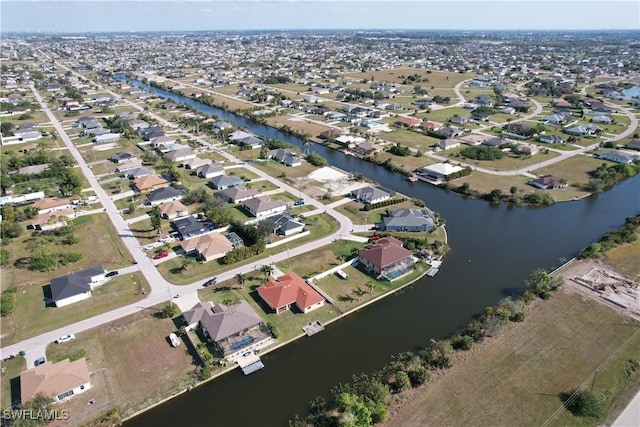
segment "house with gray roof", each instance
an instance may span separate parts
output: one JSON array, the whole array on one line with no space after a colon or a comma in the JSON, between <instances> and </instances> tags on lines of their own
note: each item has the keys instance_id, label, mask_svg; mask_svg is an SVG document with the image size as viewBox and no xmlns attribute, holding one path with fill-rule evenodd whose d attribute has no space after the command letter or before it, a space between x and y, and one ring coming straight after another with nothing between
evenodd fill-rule
<instances>
[{"instance_id":1,"label":"house with gray roof","mask_svg":"<svg viewBox=\"0 0 640 427\"><path fill-rule=\"evenodd\" d=\"M106 272L102 266L96 266L91 268L55 278L50 281L51 298L56 307L62 307L91 297L93 288L106 280Z\"/></svg>"},{"instance_id":2,"label":"house with gray roof","mask_svg":"<svg viewBox=\"0 0 640 427\"><path fill-rule=\"evenodd\" d=\"M257 196L261 194L261 192L257 190L253 189L249 189L243 186L238 186L240 187L235 187L226 189L216 193L215 196L225 201L232 203L239 203Z\"/></svg>"},{"instance_id":3,"label":"house with gray roof","mask_svg":"<svg viewBox=\"0 0 640 427\"><path fill-rule=\"evenodd\" d=\"M127 178L131 179L135 179L141 177L150 175L154 173L152 169L145 167L140 166L142 167L138 167L131 169L130 169L124 172L124 176Z\"/></svg>"},{"instance_id":4,"label":"house with gray roof","mask_svg":"<svg viewBox=\"0 0 640 427\"><path fill-rule=\"evenodd\" d=\"M213 178L208 182L216 189L221 190L230 188L238 186L245 182L240 178L235 176L225 175L220 175Z\"/></svg>"},{"instance_id":5,"label":"house with gray roof","mask_svg":"<svg viewBox=\"0 0 640 427\"><path fill-rule=\"evenodd\" d=\"M241 205L246 211L257 218L269 216L281 212L283 212L288 208L285 202L278 200L272 201L269 197L263 196L259 196L243 201Z\"/></svg>"},{"instance_id":6,"label":"house with gray roof","mask_svg":"<svg viewBox=\"0 0 640 427\"><path fill-rule=\"evenodd\" d=\"M166 202L178 200L183 197L183 192L173 187L169 186L170 187L165 187L156 189L147 194L147 199L146 204L148 205L155 206Z\"/></svg>"},{"instance_id":7,"label":"house with gray roof","mask_svg":"<svg viewBox=\"0 0 640 427\"><path fill-rule=\"evenodd\" d=\"M267 218L269 220L273 222L274 226L274 234L288 236L300 232L304 229L304 224L294 219L290 213L286 211Z\"/></svg>"},{"instance_id":8,"label":"house with gray roof","mask_svg":"<svg viewBox=\"0 0 640 427\"><path fill-rule=\"evenodd\" d=\"M222 304L214 304L210 302L200 302L191 309L183 313L183 317L188 330L199 328L216 349L223 357L230 358L239 353L249 352L262 346L267 342L272 340L271 332L260 317L245 300L241 300L230 306Z\"/></svg>"},{"instance_id":9,"label":"house with gray roof","mask_svg":"<svg viewBox=\"0 0 640 427\"><path fill-rule=\"evenodd\" d=\"M425 231L423 232L431 231L434 227L434 221L432 215L430 215L428 211L417 209L396 209L388 212L387 216L384 217L381 224L381 228L386 231Z\"/></svg>"},{"instance_id":10,"label":"house with gray roof","mask_svg":"<svg viewBox=\"0 0 640 427\"><path fill-rule=\"evenodd\" d=\"M302 164L301 160L294 151L290 149L278 148L279 149L270 150L268 156L269 159L275 160L287 166L293 167L298 166Z\"/></svg>"},{"instance_id":11,"label":"house with gray roof","mask_svg":"<svg viewBox=\"0 0 640 427\"><path fill-rule=\"evenodd\" d=\"M625 152L616 150L617 151L606 152L608 153L602 153L597 156L599 159L603 159L619 163L624 163L631 164L640 159L640 155Z\"/></svg>"},{"instance_id":12,"label":"house with gray roof","mask_svg":"<svg viewBox=\"0 0 640 427\"><path fill-rule=\"evenodd\" d=\"M221 164L215 162L210 163L201 166L196 169L196 175L202 178L209 179L217 176L224 175L224 169Z\"/></svg>"},{"instance_id":13,"label":"house with gray roof","mask_svg":"<svg viewBox=\"0 0 640 427\"><path fill-rule=\"evenodd\" d=\"M350 195L355 199L363 203L368 204L372 204L380 202L391 198L393 196L388 192L371 186L367 186L362 188L351 191Z\"/></svg>"}]
</instances>

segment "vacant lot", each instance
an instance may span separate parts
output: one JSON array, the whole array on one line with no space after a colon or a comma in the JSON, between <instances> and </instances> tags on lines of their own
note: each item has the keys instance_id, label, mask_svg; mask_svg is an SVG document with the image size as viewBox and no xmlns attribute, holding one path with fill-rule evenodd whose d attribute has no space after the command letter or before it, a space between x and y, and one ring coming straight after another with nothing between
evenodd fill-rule
<instances>
[{"instance_id":1,"label":"vacant lot","mask_svg":"<svg viewBox=\"0 0 640 427\"><path fill-rule=\"evenodd\" d=\"M501 334L468 353L462 353L457 357L455 366L426 386L402 396L392 409L387 426L446 425L477 425L512 426L517 418L517 425L542 425L562 404L558 395L585 382L603 362L633 336L632 341L617 354L609 365L600 369L593 385L594 391L607 395L613 395L624 386L624 366L630 358L637 360L640 353L640 336L637 323L618 316L615 311L564 290L554 295L550 301L535 303L528 312L525 322L512 324ZM565 410L553 425L584 425Z\"/></svg>"},{"instance_id":2,"label":"vacant lot","mask_svg":"<svg viewBox=\"0 0 640 427\"><path fill-rule=\"evenodd\" d=\"M304 119L287 115L282 116L275 116L267 119L267 123L272 126L278 128L285 125L296 131L307 134L310 136L315 136L329 129L331 127L308 121Z\"/></svg>"},{"instance_id":3,"label":"vacant lot","mask_svg":"<svg viewBox=\"0 0 640 427\"><path fill-rule=\"evenodd\" d=\"M61 345L51 344L47 350L47 357L52 360L60 360L74 355L87 358L89 370L107 369L109 382L113 390L116 405L123 416L131 415L135 411L152 404L167 396L180 390L193 382L191 375L195 368L194 360L184 344L176 348L172 348L166 337L177 329L174 321L157 317L161 307L156 307L137 313L77 335L76 340Z\"/></svg>"},{"instance_id":4,"label":"vacant lot","mask_svg":"<svg viewBox=\"0 0 640 427\"><path fill-rule=\"evenodd\" d=\"M75 235L78 239L78 243L71 245L63 245L59 243L60 238L50 240L26 233L4 246L10 253L9 263L10 267L1 269L0 273L3 290L12 285L20 287L46 283L52 278L99 264L107 270L113 269L127 265L130 257L127 251L121 244L111 223L104 213L79 217L72 222L76 225ZM77 252L83 254L82 259L76 262L52 271L42 272L29 269L31 249L36 246L41 249L56 253Z\"/></svg>"},{"instance_id":5,"label":"vacant lot","mask_svg":"<svg viewBox=\"0 0 640 427\"><path fill-rule=\"evenodd\" d=\"M570 186L576 183L583 184L587 184L590 178L588 172L595 170L602 164L613 165L614 163L604 160L582 155L577 155L568 159L550 166L531 171L532 174L539 175L552 175L560 179L565 178Z\"/></svg>"},{"instance_id":6,"label":"vacant lot","mask_svg":"<svg viewBox=\"0 0 640 427\"><path fill-rule=\"evenodd\" d=\"M19 287L16 297L16 304L14 313L2 319L2 345L9 345L30 337L91 317L140 300L144 297L143 289L145 293L150 292L150 288L143 276L138 272L131 274L113 277L104 284L94 289L92 298L63 307L46 306L45 299L50 296L49 285L36 285Z\"/></svg>"},{"instance_id":7,"label":"vacant lot","mask_svg":"<svg viewBox=\"0 0 640 427\"><path fill-rule=\"evenodd\" d=\"M619 273L637 282L640 277L640 264L638 261L638 254L640 254L640 235L638 235L638 239L632 243L619 246L608 251L605 257L606 262L613 266L614 269Z\"/></svg>"},{"instance_id":8,"label":"vacant lot","mask_svg":"<svg viewBox=\"0 0 640 427\"><path fill-rule=\"evenodd\" d=\"M393 69L355 73L347 73L346 76L355 78L389 82L399 84L408 76L417 74L424 80L421 82L417 82L411 85L420 85L426 88L452 88L459 82L473 77L475 75L469 74L464 74L449 72L439 72L435 71L431 73L424 70L413 68L397 68Z\"/></svg>"},{"instance_id":9,"label":"vacant lot","mask_svg":"<svg viewBox=\"0 0 640 427\"><path fill-rule=\"evenodd\" d=\"M20 372L26 369L26 363L24 357L17 357L4 361L2 361L0 365L2 369L2 372L0 380L0 407L3 409L9 408L13 400L19 400L19 380L15 378L19 376Z\"/></svg>"},{"instance_id":10,"label":"vacant lot","mask_svg":"<svg viewBox=\"0 0 640 427\"><path fill-rule=\"evenodd\" d=\"M428 150L437 143L437 139L428 136L418 131L414 131L406 129L398 129L392 132L380 134L380 138L390 142L399 143L405 146L423 151Z\"/></svg>"}]
</instances>

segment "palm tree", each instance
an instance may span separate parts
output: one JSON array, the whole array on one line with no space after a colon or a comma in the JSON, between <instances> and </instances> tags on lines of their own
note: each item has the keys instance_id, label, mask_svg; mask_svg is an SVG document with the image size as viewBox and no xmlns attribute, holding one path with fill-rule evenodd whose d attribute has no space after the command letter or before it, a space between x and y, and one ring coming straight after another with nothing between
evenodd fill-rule
<instances>
[{"instance_id":1,"label":"palm tree","mask_svg":"<svg viewBox=\"0 0 640 427\"><path fill-rule=\"evenodd\" d=\"M267 277L271 275L274 271L274 267L272 265L266 264L262 266L260 271Z\"/></svg>"},{"instance_id":2,"label":"palm tree","mask_svg":"<svg viewBox=\"0 0 640 427\"><path fill-rule=\"evenodd\" d=\"M239 273L235 275L235 277L236 281L240 288L241 287L244 285L244 284L246 280L246 276L244 274L240 273Z\"/></svg>"},{"instance_id":3,"label":"palm tree","mask_svg":"<svg viewBox=\"0 0 640 427\"><path fill-rule=\"evenodd\" d=\"M368 289L370 294L374 293L373 292L374 287L374 283L371 281L367 281L366 285Z\"/></svg>"}]
</instances>

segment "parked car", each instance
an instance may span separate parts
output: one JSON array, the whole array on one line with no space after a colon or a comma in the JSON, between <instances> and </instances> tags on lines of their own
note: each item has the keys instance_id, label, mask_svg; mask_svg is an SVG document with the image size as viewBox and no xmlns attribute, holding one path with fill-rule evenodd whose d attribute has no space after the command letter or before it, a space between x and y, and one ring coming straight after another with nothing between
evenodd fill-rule
<instances>
[{"instance_id":1,"label":"parked car","mask_svg":"<svg viewBox=\"0 0 640 427\"><path fill-rule=\"evenodd\" d=\"M153 257L155 259L160 259L168 256L170 254L166 251L162 251Z\"/></svg>"},{"instance_id":2,"label":"parked car","mask_svg":"<svg viewBox=\"0 0 640 427\"><path fill-rule=\"evenodd\" d=\"M305 200L304 199L300 199L298 200L293 204L296 206L300 206L305 204Z\"/></svg>"},{"instance_id":3,"label":"parked car","mask_svg":"<svg viewBox=\"0 0 640 427\"><path fill-rule=\"evenodd\" d=\"M203 287L207 287L216 283L217 282L217 278L213 277L215 278L210 279L205 282L204 281Z\"/></svg>"},{"instance_id":4,"label":"parked car","mask_svg":"<svg viewBox=\"0 0 640 427\"><path fill-rule=\"evenodd\" d=\"M120 273L116 270L112 271L110 271L104 276L108 277L112 277L117 275Z\"/></svg>"},{"instance_id":5,"label":"parked car","mask_svg":"<svg viewBox=\"0 0 640 427\"><path fill-rule=\"evenodd\" d=\"M55 342L58 343L58 344L67 342L72 340L75 339L75 335L73 334L67 334L57 339Z\"/></svg>"},{"instance_id":6,"label":"parked car","mask_svg":"<svg viewBox=\"0 0 640 427\"><path fill-rule=\"evenodd\" d=\"M45 357L41 357L37 359L36 359L34 363L35 366L38 366L44 364L46 362Z\"/></svg>"}]
</instances>

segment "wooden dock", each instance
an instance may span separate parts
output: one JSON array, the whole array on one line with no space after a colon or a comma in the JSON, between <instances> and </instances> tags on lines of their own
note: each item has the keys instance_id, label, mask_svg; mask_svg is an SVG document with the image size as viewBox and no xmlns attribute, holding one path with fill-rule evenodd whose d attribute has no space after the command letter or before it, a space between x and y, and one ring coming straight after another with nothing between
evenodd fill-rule
<instances>
[{"instance_id":1,"label":"wooden dock","mask_svg":"<svg viewBox=\"0 0 640 427\"><path fill-rule=\"evenodd\" d=\"M322 325L320 321L316 321L314 322L310 322L302 328L307 335L307 336L311 336L316 334L317 333L322 331L326 328Z\"/></svg>"}]
</instances>

